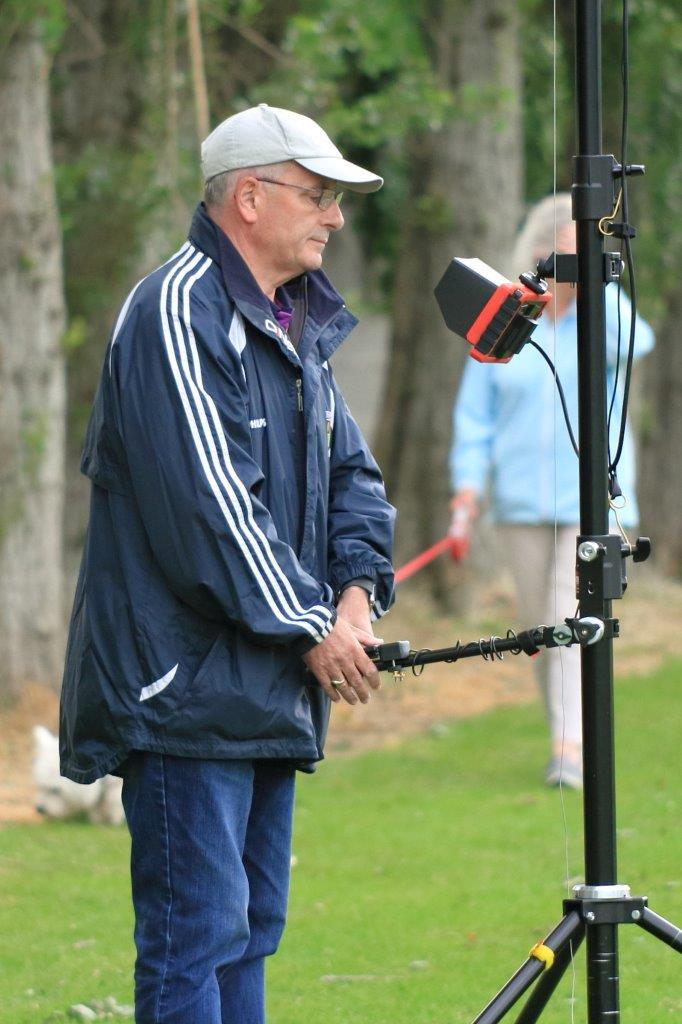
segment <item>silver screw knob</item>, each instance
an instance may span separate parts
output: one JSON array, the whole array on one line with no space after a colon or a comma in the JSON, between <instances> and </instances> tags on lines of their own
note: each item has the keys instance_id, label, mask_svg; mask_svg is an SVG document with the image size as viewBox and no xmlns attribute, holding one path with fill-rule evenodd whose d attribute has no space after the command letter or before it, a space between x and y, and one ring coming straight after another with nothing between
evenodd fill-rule
<instances>
[{"instance_id":1,"label":"silver screw knob","mask_svg":"<svg viewBox=\"0 0 682 1024\"><path fill-rule=\"evenodd\" d=\"M600 545L593 541L583 541L578 547L578 556L582 561L587 562L593 561L598 557L600 549Z\"/></svg>"}]
</instances>

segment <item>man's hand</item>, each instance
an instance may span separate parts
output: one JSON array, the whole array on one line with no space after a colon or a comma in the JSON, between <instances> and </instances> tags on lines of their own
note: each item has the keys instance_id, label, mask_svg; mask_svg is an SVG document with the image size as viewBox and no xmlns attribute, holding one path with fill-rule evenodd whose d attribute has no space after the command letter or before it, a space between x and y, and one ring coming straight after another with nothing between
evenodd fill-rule
<instances>
[{"instance_id":1,"label":"man's hand","mask_svg":"<svg viewBox=\"0 0 682 1024\"><path fill-rule=\"evenodd\" d=\"M469 488L464 488L459 490L451 500L449 505L451 514L449 533L451 540L451 554L452 558L459 561L464 559L468 556L471 543L474 523L479 513L477 493Z\"/></svg>"},{"instance_id":2,"label":"man's hand","mask_svg":"<svg viewBox=\"0 0 682 1024\"><path fill-rule=\"evenodd\" d=\"M352 585L343 590L340 596L337 607L338 616L342 618L362 633L372 637L368 644L375 645L383 641L374 637L371 621L370 612L369 594L364 588L357 585ZM367 643L367 641L361 639L361 643Z\"/></svg>"},{"instance_id":3,"label":"man's hand","mask_svg":"<svg viewBox=\"0 0 682 1024\"><path fill-rule=\"evenodd\" d=\"M365 652L363 645L372 646L382 642L373 636L370 625L367 592L362 592L365 607L364 613L360 613L358 597L344 598L349 591L344 591L338 606L338 618L330 634L318 645L303 656L304 661L332 701L338 702L342 697L348 704L367 703L372 689L379 689L380 679L375 666ZM360 590L353 587L348 590Z\"/></svg>"},{"instance_id":4,"label":"man's hand","mask_svg":"<svg viewBox=\"0 0 682 1024\"><path fill-rule=\"evenodd\" d=\"M471 488L461 488L451 499L449 505L450 510L453 515L463 511L471 524L477 517L479 512L478 493Z\"/></svg>"}]
</instances>

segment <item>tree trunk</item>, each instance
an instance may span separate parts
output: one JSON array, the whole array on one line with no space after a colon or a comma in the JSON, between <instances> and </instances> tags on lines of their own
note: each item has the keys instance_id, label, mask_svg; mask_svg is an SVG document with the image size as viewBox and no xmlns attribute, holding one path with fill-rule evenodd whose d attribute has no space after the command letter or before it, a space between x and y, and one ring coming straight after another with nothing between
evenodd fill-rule
<instances>
[{"instance_id":1,"label":"tree trunk","mask_svg":"<svg viewBox=\"0 0 682 1024\"><path fill-rule=\"evenodd\" d=\"M521 215L522 172L521 90L516 5L512 0L483 0L444 4L437 24L431 25L434 59L442 86L454 93L456 118L440 130L422 134L412 140L410 193L403 216L403 235L395 280L391 349L383 409L376 446L391 500L399 507L396 565L432 544L447 531L450 486L447 465L452 436L452 408L468 344L446 330L432 291L453 256L480 257L502 271ZM430 576L435 596L443 601L452 591L442 559Z\"/></svg>"},{"instance_id":2,"label":"tree trunk","mask_svg":"<svg viewBox=\"0 0 682 1024\"><path fill-rule=\"evenodd\" d=\"M0 570L3 597L0 606L0 700L16 696L23 681L29 679L59 685L63 647L62 588L62 531L65 380L61 340L65 326L60 237L52 164L48 94L48 58L36 34L24 29L8 44L0 78L0 144L3 173L0 177L0 222L3 244L0 254L0 275L3 313L0 343Z\"/></svg>"},{"instance_id":3,"label":"tree trunk","mask_svg":"<svg viewBox=\"0 0 682 1024\"><path fill-rule=\"evenodd\" d=\"M679 455L682 445L682 418L680 414L680 397L682 389L682 293L678 289L669 295L665 318L657 335L656 347L647 360L642 408L643 434L639 463L641 522L643 533L651 536L653 554L657 565L666 575L682 578L682 471Z\"/></svg>"},{"instance_id":4,"label":"tree trunk","mask_svg":"<svg viewBox=\"0 0 682 1024\"><path fill-rule=\"evenodd\" d=\"M69 515L65 525L66 593L72 597L87 519L90 484L79 472L84 436L111 327L128 291L176 248L188 227L189 211L181 196L179 70L176 61L178 9L172 0L152 0L143 6L130 0L88 0L87 15L74 16L83 6L69 5L70 18L55 61L52 103L55 153L64 185L63 212L68 226L64 238L67 302L76 329L67 362L68 403L66 493Z\"/></svg>"},{"instance_id":5,"label":"tree trunk","mask_svg":"<svg viewBox=\"0 0 682 1024\"><path fill-rule=\"evenodd\" d=\"M187 21L188 43L192 73L195 105L197 139L199 147L210 131L209 103L203 53L199 5L197 0L187 0Z\"/></svg>"}]
</instances>

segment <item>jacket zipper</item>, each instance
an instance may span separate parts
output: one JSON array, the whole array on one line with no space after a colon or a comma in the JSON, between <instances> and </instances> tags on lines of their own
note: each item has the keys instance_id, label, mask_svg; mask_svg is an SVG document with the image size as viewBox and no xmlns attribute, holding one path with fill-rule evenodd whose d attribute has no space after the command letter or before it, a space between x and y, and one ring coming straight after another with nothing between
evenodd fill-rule
<instances>
[{"instance_id":1,"label":"jacket zipper","mask_svg":"<svg viewBox=\"0 0 682 1024\"><path fill-rule=\"evenodd\" d=\"M301 377L296 377L295 383L298 418L294 417L294 432L296 439L295 468L297 490L299 494L300 510L295 549L300 556L302 551L305 528L307 497L307 458L306 425L303 413L303 395L302 390L303 382Z\"/></svg>"}]
</instances>

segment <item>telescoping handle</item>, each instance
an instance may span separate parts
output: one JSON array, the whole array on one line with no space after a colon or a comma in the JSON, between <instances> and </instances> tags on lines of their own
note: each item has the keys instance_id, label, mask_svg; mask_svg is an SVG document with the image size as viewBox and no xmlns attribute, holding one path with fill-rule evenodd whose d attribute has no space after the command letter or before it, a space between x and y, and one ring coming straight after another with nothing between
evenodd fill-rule
<instances>
[{"instance_id":1,"label":"telescoping handle","mask_svg":"<svg viewBox=\"0 0 682 1024\"><path fill-rule=\"evenodd\" d=\"M409 641L395 641L367 648L367 653L379 670L400 673L403 669L441 662L452 663L466 658L481 657L485 660L500 659L506 653L514 655L524 654L533 657L539 654L542 648L551 648L576 644L587 646L598 643L606 636L613 638L618 635L618 619L604 620L590 616L565 620L555 626L540 625L524 631L508 630L505 637L494 636L464 643L457 641L454 646L435 650L424 648L413 651Z\"/></svg>"}]
</instances>

